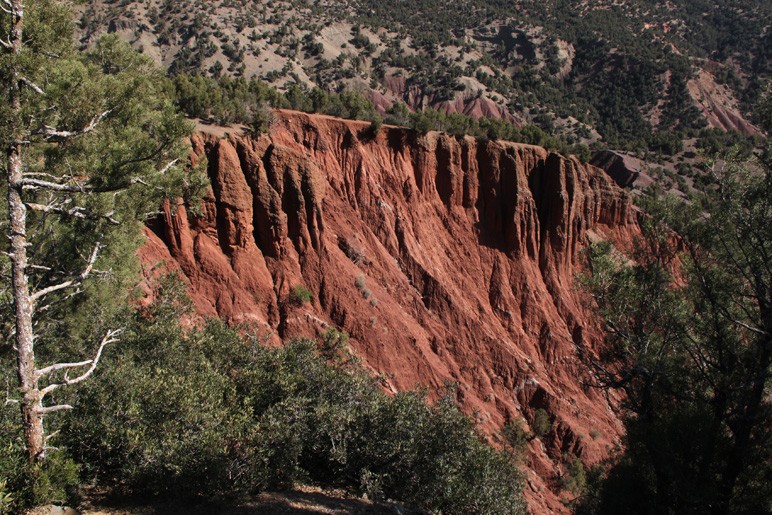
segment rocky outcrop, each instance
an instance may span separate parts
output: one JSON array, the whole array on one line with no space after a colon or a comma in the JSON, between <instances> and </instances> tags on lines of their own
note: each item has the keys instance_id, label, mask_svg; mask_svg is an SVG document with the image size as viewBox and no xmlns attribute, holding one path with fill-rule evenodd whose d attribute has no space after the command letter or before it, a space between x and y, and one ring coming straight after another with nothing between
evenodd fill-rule
<instances>
[{"instance_id":1,"label":"rocky outcrop","mask_svg":"<svg viewBox=\"0 0 772 515\"><path fill-rule=\"evenodd\" d=\"M717 128L728 131L737 131L747 136L759 135L763 133L745 118L740 108L740 104L732 90L727 85L719 84L711 73L705 70L699 70L696 75L687 82L687 89L696 107L700 110L710 127Z\"/></svg>"},{"instance_id":2,"label":"rocky outcrop","mask_svg":"<svg viewBox=\"0 0 772 515\"><path fill-rule=\"evenodd\" d=\"M550 433L529 443L525 494L535 512L563 512L558 485L564 455L572 454L593 465L618 445L622 428L609 398L582 386L577 347L592 349L602 334L573 278L580 269L580 251L589 238L610 238L621 246L638 232L631 199L601 170L534 146L429 133L424 135L389 126L373 136L367 123L280 111L269 135L254 139L233 134L222 137L200 133L193 138L194 160L205 156L212 186L197 214L184 205L166 205L163 217L150 225L142 257L147 264L163 263L185 276L198 313L251 324L277 341L294 336L315 336L332 325L350 333L352 350L366 366L382 375L385 387L393 391L424 386L436 395L450 383L458 383L457 402L493 437L507 420L520 418L527 427L537 409L545 408L553 420ZM291 289L300 283L315 293L312 302L301 305L291 302Z\"/></svg>"},{"instance_id":3,"label":"rocky outcrop","mask_svg":"<svg viewBox=\"0 0 772 515\"><path fill-rule=\"evenodd\" d=\"M644 171L647 167L640 159L612 150L601 150L592 155L590 162L592 165L602 169L621 187L628 188L645 189L654 183L653 179Z\"/></svg>"},{"instance_id":4,"label":"rocky outcrop","mask_svg":"<svg viewBox=\"0 0 772 515\"><path fill-rule=\"evenodd\" d=\"M401 74L395 75L389 75L384 78L383 83L387 95L382 94L379 90L363 86L364 93L371 101L379 112L384 113L390 109L395 101L404 102L412 111L419 111L430 108L450 114L456 113L465 115L477 120L483 118L502 119L519 126L524 124L522 117L510 111L502 101L498 103L489 96L482 93L486 86L476 81L471 82L478 84L479 89L471 88L466 92L454 91L450 99L436 93L428 93L418 84L409 84L407 77Z\"/></svg>"}]
</instances>

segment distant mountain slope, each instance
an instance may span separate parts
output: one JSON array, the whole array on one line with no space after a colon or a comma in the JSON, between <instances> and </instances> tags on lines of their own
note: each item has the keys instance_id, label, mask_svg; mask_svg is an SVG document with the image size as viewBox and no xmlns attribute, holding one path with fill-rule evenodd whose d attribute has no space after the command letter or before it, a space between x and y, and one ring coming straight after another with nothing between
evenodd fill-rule
<instances>
[{"instance_id":1,"label":"distant mountain slope","mask_svg":"<svg viewBox=\"0 0 772 515\"><path fill-rule=\"evenodd\" d=\"M106 30L116 32L173 72L258 76L279 86L294 82L327 89L352 88L366 92L383 111L399 100L414 109L427 107L531 123L576 141L592 142L601 139L611 147L647 148L655 131L682 137L684 132L709 125L754 135L750 108L764 82L770 77L772 3L761 0L593 1L477 0L447 1L358 0L336 1L161 0L111 2L96 0L83 7L80 28L84 44Z\"/></svg>"}]
</instances>

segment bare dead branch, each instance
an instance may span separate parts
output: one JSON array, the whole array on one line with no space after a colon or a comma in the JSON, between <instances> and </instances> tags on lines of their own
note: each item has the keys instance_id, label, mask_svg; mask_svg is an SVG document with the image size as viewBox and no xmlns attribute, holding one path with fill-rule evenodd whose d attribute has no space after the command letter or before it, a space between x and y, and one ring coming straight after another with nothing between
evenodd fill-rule
<instances>
[{"instance_id":1,"label":"bare dead branch","mask_svg":"<svg viewBox=\"0 0 772 515\"><path fill-rule=\"evenodd\" d=\"M21 185L23 189L45 189L55 191L78 193L76 192L88 193L95 192L95 190L87 186L88 182L87 181L79 182L77 181L73 184L65 184L37 179L27 177L21 180Z\"/></svg>"},{"instance_id":2,"label":"bare dead branch","mask_svg":"<svg viewBox=\"0 0 772 515\"><path fill-rule=\"evenodd\" d=\"M149 220L157 217L164 214L166 212L158 210L160 211L155 211L147 212L141 215L141 219L144 220Z\"/></svg>"},{"instance_id":3,"label":"bare dead branch","mask_svg":"<svg viewBox=\"0 0 772 515\"><path fill-rule=\"evenodd\" d=\"M4 406L13 405L18 405L20 401L16 399L12 399L10 395L10 388L8 380L6 378L6 399L4 405Z\"/></svg>"},{"instance_id":4,"label":"bare dead branch","mask_svg":"<svg viewBox=\"0 0 772 515\"><path fill-rule=\"evenodd\" d=\"M66 410L71 410L74 408L70 405L65 404L63 405L57 405L45 407L40 407L36 410L39 415L45 415L59 411Z\"/></svg>"},{"instance_id":5,"label":"bare dead branch","mask_svg":"<svg viewBox=\"0 0 772 515\"><path fill-rule=\"evenodd\" d=\"M75 290L60 298L50 303L37 307L36 310L37 314L47 311L57 305L61 304L74 297L84 292L79 286Z\"/></svg>"},{"instance_id":6,"label":"bare dead branch","mask_svg":"<svg viewBox=\"0 0 772 515\"><path fill-rule=\"evenodd\" d=\"M37 93L41 95L45 95L45 92L38 86L33 82L25 77L21 77L20 80L22 83Z\"/></svg>"},{"instance_id":7,"label":"bare dead branch","mask_svg":"<svg viewBox=\"0 0 772 515\"><path fill-rule=\"evenodd\" d=\"M87 370L80 375L72 379L68 378L68 374L66 371L62 381L49 384L48 386L40 390L41 398L47 394L62 386L70 386L82 382L92 375L100 360L104 349L106 345L116 342L124 329L109 330L101 342L94 358L92 359L77 363L59 364L53 365L37 371L39 378L56 370L68 370L88 365L92 365Z\"/></svg>"},{"instance_id":8,"label":"bare dead branch","mask_svg":"<svg viewBox=\"0 0 772 515\"><path fill-rule=\"evenodd\" d=\"M158 175L164 175L174 166L178 163L179 159L175 159L171 161L165 166L165 167L158 172Z\"/></svg>"},{"instance_id":9,"label":"bare dead branch","mask_svg":"<svg viewBox=\"0 0 772 515\"><path fill-rule=\"evenodd\" d=\"M25 177L31 177L36 176L43 177L47 177L55 181L59 180L62 178L49 173L41 172L24 172L23 175ZM71 177L67 179L72 179Z\"/></svg>"},{"instance_id":10,"label":"bare dead branch","mask_svg":"<svg viewBox=\"0 0 772 515\"><path fill-rule=\"evenodd\" d=\"M135 177L124 183L119 185L99 187L89 186L91 180L77 180L72 177L68 179L73 182L67 184L37 179L29 176L35 174L27 174L20 182L23 189L41 189L64 192L77 193L100 193L119 192L124 190L133 185L138 184L148 185L144 178L140 177ZM164 175L174 166L179 162L179 159L174 159L168 163L160 170L153 175L160 176Z\"/></svg>"},{"instance_id":11,"label":"bare dead branch","mask_svg":"<svg viewBox=\"0 0 772 515\"><path fill-rule=\"evenodd\" d=\"M762 336L768 337L770 333L759 328L751 326L745 323L730 316L728 310L724 310L729 321L737 325Z\"/></svg>"},{"instance_id":12,"label":"bare dead branch","mask_svg":"<svg viewBox=\"0 0 772 515\"><path fill-rule=\"evenodd\" d=\"M57 371L62 370L81 367L91 364L94 360L90 359L79 362L67 363L60 363L46 367L37 371L38 378L41 378L49 374Z\"/></svg>"},{"instance_id":13,"label":"bare dead branch","mask_svg":"<svg viewBox=\"0 0 772 515\"><path fill-rule=\"evenodd\" d=\"M31 300L34 302L46 295L61 290L80 285L90 274L97 258L102 247L101 242L97 242L90 256L84 269L76 278L54 285L48 287L38 291L31 295Z\"/></svg>"},{"instance_id":14,"label":"bare dead branch","mask_svg":"<svg viewBox=\"0 0 772 515\"><path fill-rule=\"evenodd\" d=\"M100 114L93 117L87 125L79 130L73 131L60 130L54 127L46 126L32 131L28 134L38 136L44 136L47 141L61 141L92 132L99 124L112 110L107 110Z\"/></svg>"},{"instance_id":15,"label":"bare dead branch","mask_svg":"<svg viewBox=\"0 0 772 515\"><path fill-rule=\"evenodd\" d=\"M54 214L76 218L92 220L97 220L102 219L113 225L120 225L119 221L115 220L112 216L115 212L112 212L101 214L91 212L82 207L77 206L69 209L50 205L45 205L33 203L25 203L28 209L39 212L52 213Z\"/></svg>"},{"instance_id":16,"label":"bare dead branch","mask_svg":"<svg viewBox=\"0 0 772 515\"><path fill-rule=\"evenodd\" d=\"M27 268L44 271L51 271L54 270L50 267L32 264L27 264Z\"/></svg>"}]
</instances>

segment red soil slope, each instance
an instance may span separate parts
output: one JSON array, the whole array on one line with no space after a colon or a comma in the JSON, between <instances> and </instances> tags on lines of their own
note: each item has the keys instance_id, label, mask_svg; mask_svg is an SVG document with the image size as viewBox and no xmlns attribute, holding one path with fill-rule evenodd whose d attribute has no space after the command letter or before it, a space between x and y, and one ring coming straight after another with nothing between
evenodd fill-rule
<instances>
[{"instance_id":1,"label":"red soil slope","mask_svg":"<svg viewBox=\"0 0 772 515\"><path fill-rule=\"evenodd\" d=\"M581 247L591 238L610 238L622 246L637 233L636 216L629 197L600 170L534 146L459 138L433 132L421 137L404 129L385 127L375 138L368 136L368 123L281 111L269 135L258 138L199 134L193 138L194 155L207 157L212 186L199 216L194 216L183 206L167 207L163 219L151 225L141 258L150 265L162 261L184 273L199 313L262 326L277 340L299 335L315 336L331 325L350 333L352 350L371 369L383 374L385 387L395 390L424 386L437 393L448 382L459 382L457 400L464 411L473 415L485 431L494 435L509 418L520 418L527 427L539 407L548 410L553 420L551 432L529 443L525 494L534 513L564 512L557 479L564 470L561 457L571 452L590 466L607 456L618 443L622 427L611 404L601 393L581 387L577 345L595 346L601 334L574 282ZM290 301L290 290L301 283L315 294L312 302L297 306Z\"/></svg>"}]
</instances>

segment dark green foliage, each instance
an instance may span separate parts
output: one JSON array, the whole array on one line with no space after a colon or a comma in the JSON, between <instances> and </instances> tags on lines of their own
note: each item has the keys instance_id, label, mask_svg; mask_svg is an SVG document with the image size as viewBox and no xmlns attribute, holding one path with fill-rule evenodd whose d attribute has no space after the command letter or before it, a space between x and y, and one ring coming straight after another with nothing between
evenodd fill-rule
<instances>
[{"instance_id":1,"label":"dark green foliage","mask_svg":"<svg viewBox=\"0 0 772 515\"><path fill-rule=\"evenodd\" d=\"M514 419L505 423L502 429L501 433L505 441L511 448L517 452L523 452L528 442L532 437L525 429L522 422L518 419Z\"/></svg>"},{"instance_id":2,"label":"dark green foliage","mask_svg":"<svg viewBox=\"0 0 772 515\"><path fill-rule=\"evenodd\" d=\"M651 135L648 140L648 145L649 149L667 155L674 155L683 151L683 137L680 133L666 132L658 132Z\"/></svg>"},{"instance_id":3,"label":"dark green foliage","mask_svg":"<svg viewBox=\"0 0 772 515\"><path fill-rule=\"evenodd\" d=\"M216 322L185 334L178 322L181 300L178 291L165 292L158 303L136 314L122 343L107 356L98 376L79 392L77 402L78 416L69 420L63 436L73 456L84 465L85 477L100 477L124 484L129 490L151 494L200 495L216 496L221 489L230 494L241 492L249 482L245 476L241 445L250 437L249 412L239 403L235 385L228 375L239 358L244 359L243 343L236 334Z\"/></svg>"},{"instance_id":4,"label":"dark green foliage","mask_svg":"<svg viewBox=\"0 0 772 515\"><path fill-rule=\"evenodd\" d=\"M269 132L274 119L274 115L272 110L267 106L263 105L261 106L257 106L251 116L251 120L249 126L253 135L258 136Z\"/></svg>"},{"instance_id":5,"label":"dark green foliage","mask_svg":"<svg viewBox=\"0 0 772 515\"><path fill-rule=\"evenodd\" d=\"M214 79L200 75L189 75L177 74L171 78L177 106L190 117L209 119L221 124L240 123L250 123L257 114L267 105L278 108L289 108L289 102L283 95L263 82L255 79L251 79L223 77Z\"/></svg>"},{"instance_id":6,"label":"dark green foliage","mask_svg":"<svg viewBox=\"0 0 772 515\"><path fill-rule=\"evenodd\" d=\"M43 463L31 465L27 463L22 430L17 406L8 405L0 409L0 476L0 513L20 513L28 508L53 502L65 504L73 501L76 497L79 480L79 467L68 455L61 453L53 453ZM4 361L0 370L5 379L10 379L11 366Z\"/></svg>"},{"instance_id":7,"label":"dark green foliage","mask_svg":"<svg viewBox=\"0 0 772 515\"><path fill-rule=\"evenodd\" d=\"M382 117L377 113L373 113L370 119L370 125L367 129L365 134L366 138L372 139L376 138L381 131L384 121Z\"/></svg>"},{"instance_id":8,"label":"dark green foliage","mask_svg":"<svg viewBox=\"0 0 772 515\"><path fill-rule=\"evenodd\" d=\"M190 116L208 118L218 123L244 123L249 125L254 134L264 133L271 120L265 112L267 106L292 109L329 115L347 119L370 121L371 125L360 135L365 139L373 139L380 130L384 122L397 125L408 126L417 132L442 131L458 136L469 135L479 138L514 141L537 145L566 154L575 153L584 161L589 160L589 148L585 145L571 145L534 125L519 128L505 120L488 118L476 119L457 113L449 114L431 108L411 113L404 104L395 103L384 120L377 112L372 102L356 91L347 91L337 94L330 94L318 88L307 91L300 85L294 83L285 94L256 79L246 80L241 78L233 79L225 77L216 80L202 76L190 76L179 75L172 78L179 107Z\"/></svg>"},{"instance_id":9,"label":"dark green foliage","mask_svg":"<svg viewBox=\"0 0 772 515\"><path fill-rule=\"evenodd\" d=\"M772 241L772 165L766 152L760 160L748 163L730 153L721 167L713 171L717 186L695 195L689 204L671 199L641 198L648 213L642 224L643 234L631 263L624 263L608 244L593 248L590 257L591 275L588 280L609 332L599 360L590 358L589 381L599 387L622 389L628 411L625 453L608 472L603 483L591 477L595 490L587 494L584 513L768 513L772 496L771 416L769 388L772 360L772 277L769 266Z\"/></svg>"},{"instance_id":10,"label":"dark green foliage","mask_svg":"<svg viewBox=\"0 0 772 515\"><path fill-rule=\"evenodd\" d=\"M735 151L740 159L747 159L751 154L753 149L756 145L752 138L747 137L736 131L724 131L720 129L704 129L699 134L697 143L697 147L707 155L711 157L723 152L735 146Z\"/></svg>"},{"instance_id":11,"label":"dark green foliage","mask_svg":"<svg viewBox=\"0 0 772 515\"><path fill-rule=\"evenodd\" d=\"M329 360L336 359L340 359L343 355L348 353L349 349L348 350L349 335L345 332L337 330L333 327L329 327L322 336L318 349L321 356Z\"/></svg>"},{"instance_id":12,"label":"dark green foliage","mask_svg":"<svg viewBox=\"0 0 772 515\"><path fill-rule=\"evenodd\" d=\"M216 322L186 332L178 324L186 304L174 281L158 292L157 302L133 316L122 344L109 350L96 378L80 390L77 400L78 417L69 418L62 439L83 468L86 477L95 477L107 485L122 485L131 492L180 496L231 497L266 489L284 488L301 481L332 487L343 487L377 498L392 498L436 512L473 513L516 513L524 511L516 466L510 454L497 452L482 441L471 422L447 398L429 406L423 393L407 392L391 397L382 392L375 381L354 366L331 366L317 351L316 341L298 340L278 349L265 348ZM323 340L322 348L335 355L345 343L345 334L330 330Z\"/></svg>"},{"instance_id":13,"label":"dark green foliage","mask_svg":"<svg viewBox=\"0 0 772 515\"><path fill-rule=\"evenodd\" d=\"M560 479L560 484L562 488L578 495L583 492L587 484L587 475L583 463L578 457L572 456L564 456L564 460L566 464L566 470L564 474Z\"/></svg>"}]
</instances>

